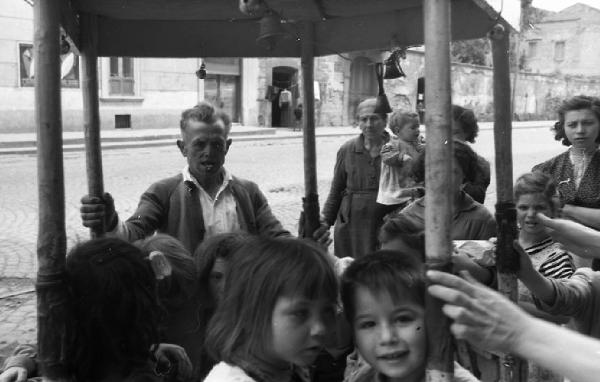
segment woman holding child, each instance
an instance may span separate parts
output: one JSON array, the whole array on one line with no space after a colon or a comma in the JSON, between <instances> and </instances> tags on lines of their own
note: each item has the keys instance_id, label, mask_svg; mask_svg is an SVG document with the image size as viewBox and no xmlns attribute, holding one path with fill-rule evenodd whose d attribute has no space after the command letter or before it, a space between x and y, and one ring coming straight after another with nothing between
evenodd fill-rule
<instances>
[{"instance_id":1,"label":"woman holding child","mask_svg":"<svg viewBox=\"0 0 600 382\"><path fill-rule=\"evenodd\" d=\"M376 248L377 242L377 225L374 217L381 167L381 149L388 139L385 130L388 115L375 112L376 101L373 97L362 102L357 106L357 116L361 134L343 144L338 152L330 191L322 212L324 223L328 228L335 224L334 230L335 256L340 257L350 256L356 258L363 256Z\"/></svg>"}]
</instances>

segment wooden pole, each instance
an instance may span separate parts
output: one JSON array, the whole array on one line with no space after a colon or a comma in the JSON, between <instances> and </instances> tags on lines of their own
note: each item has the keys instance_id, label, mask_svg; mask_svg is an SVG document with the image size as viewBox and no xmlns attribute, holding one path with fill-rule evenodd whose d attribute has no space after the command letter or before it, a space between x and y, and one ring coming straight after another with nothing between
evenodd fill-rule
<instances>
[{"instance_id":1,"label":"wooden pole","mask_svg":"<svg viewBox=\"0 0 600 382\"><path fill-rule=\"evenodd\" d=\"M36 286L37 294L38 334L38 356L44 377L58 381L67 375L62 356L62 347L66 324L66 311L67 295L64 278L66 247L62 135L60 58L59 54L60 32L59 26L60 10L60 2L41 0L36 0L34 4L34 50L35 80L35 118L37 137L38 203L39 217L37 251L38 259L38 270Z\"/></svg>"},{"instance_id":2,"label":"wooden pole","mask_svg":"<svg viewBox=\"0 0 600 382\"><path fill-rule=\"evenodd\" d=\"M104 192L101 149L99 108L98 91L97 46L97 19L95 15L83 14L80 16L82 51L82 71L81 76L83 101L84 135L86 154L86 167L88 187L88 194L93 197L101 198ZM103 236L105 232L105 227L100 227L89 230L92 238Z\"/></svg>"},{"instance_id":3,"label":"wooden pole","mask_svg":"<svg viewBox=\"0 0 600 382\"><path fill-rule=\"evenodd\" d=\"M426 115L425 120L427 137L425 182L426 188L425 200L426 258L428 269L450 271L450 258L452 247L450 232L453 210L453 195L448 192L452 184L453 146L451 130L451 96L449 39L450 35L450 2L446 0L424 0L425 65L425 83ZM428 357L426 381L453 381L453 360L454 352L453 339L449 330L449 321L441 311L442 303L426 294L426 322L428 342Z\"/></svg>"},{"instance_id":4,"label":"wooden pole","mask_svg":"<svg viewBox=\"0 0 600 382\"><path fill-rule=\"evenodd\" d=\"M301 64L303 81L303 138L304 160L305 197L303 199L304 224L303 231L304 237L312 237L313 233L319 226L320 222L317 178L316 169L316 149L315 126L315 116L314 111L315 107L314 94L314 25L310 22L306 22L303 27Z\"/></svg>"},{"instance_id":5,"label":"wooden pole","mask_svg":"<svg viewBox=\"0 0 600 382\"><path fill-rule=\"evenodd\" d=\"M496 216L498 227L498 239L496 253L499 291L516 303L518 295L516 272L519 267L519 257L513 248L513 241L517 238L516 219L516 211L513 199L512 142L512 120L509 57L509 36L503 25L497 23L489 34L492 44L493 63L494 105L494 136L497 195ZM506 355L501 363L500 372L501 381L507 382L527 380L527 363L511 355Z\"/></svg>"}]
</instances>

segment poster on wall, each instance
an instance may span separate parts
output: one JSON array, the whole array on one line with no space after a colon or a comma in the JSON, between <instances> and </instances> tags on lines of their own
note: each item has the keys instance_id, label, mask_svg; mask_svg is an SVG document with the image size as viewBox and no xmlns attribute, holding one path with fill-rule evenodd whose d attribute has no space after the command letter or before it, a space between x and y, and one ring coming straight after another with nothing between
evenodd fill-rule
<instances>
[{"instance_id":1,"label":"poster on wall","mask_svg":"<svg viewBox=\"0 0 600 382\"><path fill-rule=\"evenodd\" d=\"M33 87L35 75L33 55L33 44L21 43L19 46L19 72L20 86L25 87ZM68 52L67 54L60 54L61 64L61 78L62 86L69 88L79 88L79 57L72 52Z\"/></svg>"}]
</instances>

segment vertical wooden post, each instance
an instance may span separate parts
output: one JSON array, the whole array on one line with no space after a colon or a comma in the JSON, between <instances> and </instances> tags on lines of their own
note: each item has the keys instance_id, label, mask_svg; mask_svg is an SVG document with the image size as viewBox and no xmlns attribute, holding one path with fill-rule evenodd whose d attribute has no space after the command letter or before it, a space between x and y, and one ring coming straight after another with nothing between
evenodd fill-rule
<instances>
[{"instance_id":1,"label":"vertical wooden post","mask_svg":"<svg viewBox=\"0 0 600 382\"><path fill-rule=\"evenodd\" d=\"M38 272L36 286L37 294L39 358L44 376L55 380L64 378L66 374L62 357L62 346L66 323L65 315L67 299L64 277L66 246L62 135L60 58L59 54L60 36L59 22L60 12L60 2L41 0L36 0L34 4L34 50L35 80L35 115L37 139L38 200L39 218L37 250L38 260Z\"/></svg>"},{"instance_id":2,"label":"vertical wooden post","mask_svg":"<svg viewBox=\"0 0 600 382\"><path fill-rule=\"evenodd\" d=\"M497 195L496 218L498 226L497 261L499 291L516 303L518 295L516 272L519 267L519 258L513 247L513 241L517 238L516 219L516 211L513 199L512 142L512 120L509 57L509 34L501 24L496 24L490 33L490 37L492 44L493 64L494 126L494 136ZM505 382L527 380L527 363L508 354L501 362L500 373L501 381ZM524 372L525 378L521 379Z\"/></svg>"},{"instance_id":3,"label":"vertical wooden post","mask_svg":"<svg viewBox=\"0 0 600 382\"><path fill-rule=\"evenodd\" d=\"M303 133L304 167L305 193L303 200L304 226L303 231L304 237L312 237L313 233L319 226L319 211L318 190L316 168L316 149L315 126L315 116L314 111L315 107L314 96L314 24L310 22L305 22L303 27L301 64L303 81Z\"/></svg>"},{"instance_id":4,"label":"vertical wooden post","mask_svg":"<svg viewBox=\"0 0 600 382\"><path fill-rule=\"evenodd\" d=\"M83 103L84 135L86 154L86 167L88 187L88 194L91 196L101 198L104 192L101 149L98 89L97 46L97 19L95 15L86 14L82 14L80 18L82 65L82 71L81 76ZM93 238L102 236L105 232L105 226L91 229L91 237Z\"/></svg>"},{"instance_id":5,"label":"vertical wooden post","mask_svg":"<svg viewBox=\"0 0 600 382\"><path fill-rule=\"evenodd\" d=\"M426 131L427 135L425 183L426 187L425 201L426 259L428 268L449 271L452 248L450 231L453 211L453 194L448 192L452 183L453 148L451 129L451 101L450 58L449 40L450 36L450 2L446 0L425 0L424 5L425 67ZM449 330L449 321L441 312L442 303L426 294L426 324L428 336L428 361L426 375L426 381L451 381L453 377L453 340Z\"/></svg>"}]
</instances>

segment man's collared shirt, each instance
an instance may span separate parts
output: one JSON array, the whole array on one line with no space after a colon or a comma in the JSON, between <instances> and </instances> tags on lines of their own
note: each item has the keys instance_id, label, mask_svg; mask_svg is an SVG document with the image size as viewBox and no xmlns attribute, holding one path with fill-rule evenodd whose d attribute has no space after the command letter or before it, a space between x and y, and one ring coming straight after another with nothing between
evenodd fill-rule
<instances>
[{"instance_id":1,"label":"man's collared shirt","mask_svg":"<svg viewBox=\"0 0 600 382\"><path fill-rule=\"evenodd\" d=\"M224 168L224 179L214 199L210 196L192 175L189 171L189 166L186 165L182 170L182 174L184 182L192 182L198 190L198 195L202 211L205 230L204 239L223 233L241 232L241 226L237 210L237 204L232 192L230 184L232 177L231 173ZM119 219L118 223L114 230L107 233L110 236L116 236L129 240L130 236L129 230L125 222Z\"/></svg>"},{"instance_id":2,"label":"man's collared shirt","mask_svg":"<svg viewBox=\"0 0 600 382\"><path fill-rule=\"evenodd\" d=\"M231 189L230 184L232 177L231 173L224 168L224 177L223 182L213 199L198 182L189 171L189 166L186 165L182 171L183 178L184 182L192 182L197 188L206 232L204 236L205 239L224 233L239 232L241 228L237 211L237 204Z\"/></svg>"}]
</instances>

